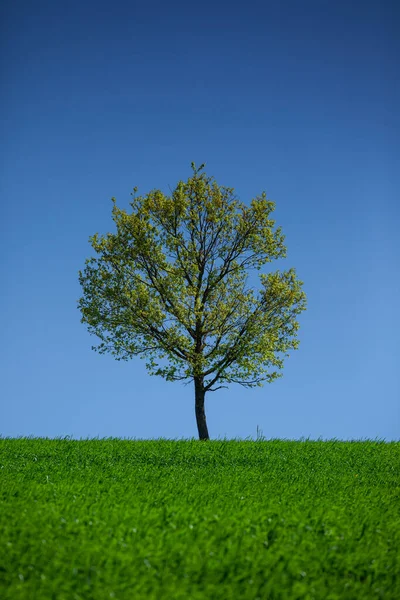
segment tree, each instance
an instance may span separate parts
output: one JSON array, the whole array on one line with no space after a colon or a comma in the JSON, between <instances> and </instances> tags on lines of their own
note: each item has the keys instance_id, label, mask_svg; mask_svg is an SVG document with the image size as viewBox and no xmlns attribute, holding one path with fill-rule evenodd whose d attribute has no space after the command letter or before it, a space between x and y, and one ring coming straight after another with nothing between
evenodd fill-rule
<instances>
[{"instance_id":1,"label":"tree","mask_svg":"<svg viewBox=\"0 0 400 600\"><path fill-rule=\"evenodd\" d=\"M246 205L237 199L232 188L219 186L213 177L206 176L203 164L198 168L192 163L193 174L186 182L180 181L169 197L157 189L144 196L137 196L137 187L133 191L130 212L118 208L114 197L112 213L117 232L89 238L97 256L87 259L84 271L78 275L84 293L79 302L83 322L87 324L89 331L100 339L99 345L92 348L102 353L110 353L118 360L127 360L136 355L147 358L147 367L150 373L164 377L168 381L194 381L195 413L200 440L209 440L205 411L205 394L235 382L249 388L277 379L289 350L298 348L297 334L299 327L297 317L305 308L306 298L294 269L266 273L265 266L274 259L287 257L282 231L270 217L276 206L264 193ZM257 290L249 284L249 277L254 270L259 270Z\"/></svg>"}]
</instances>

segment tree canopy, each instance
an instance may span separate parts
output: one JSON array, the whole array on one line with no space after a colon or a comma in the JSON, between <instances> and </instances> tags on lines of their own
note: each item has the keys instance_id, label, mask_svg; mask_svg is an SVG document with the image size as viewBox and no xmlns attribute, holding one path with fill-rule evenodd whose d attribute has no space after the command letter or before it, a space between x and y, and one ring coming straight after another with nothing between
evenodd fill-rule
<instances>
[{"instance_id":1,"label":"tree canopy","mask_svg":"<svg viewBox=\"0 0 400 600\"><path fill-rule=\"evenodd\" d=\"M238 383L246 387L261 385L280 376L285 357L298 346L297 334L299 327L297 316L305 309L306 297L294 268L283 271L269 271L268 263L287 256L283 233L271 217L276 205L263 193L246 204L237 199L233 188L221 186L204 172L204 164L198 168L192 163L193 172L186 182L180 180L169 196L156 189L141 197L134 188L129 211L119 208L113 198L112 216L117 231L103 235L96 234L89 239L97 256L88 259L83 272L78 275L84 293L79 302L82 320L101 342L94 348L101 353L110 353L118 360L126 360L138 355L145 358L149 372L171 381L194 381L197 423L201 440L208 438L204 409L204 394L229 384ZM199 426L198 408L201 404L204 415L203 435ZM250 285L249 280L253 271L257 273L258 286Z\"/></svg>"}]
</instances>

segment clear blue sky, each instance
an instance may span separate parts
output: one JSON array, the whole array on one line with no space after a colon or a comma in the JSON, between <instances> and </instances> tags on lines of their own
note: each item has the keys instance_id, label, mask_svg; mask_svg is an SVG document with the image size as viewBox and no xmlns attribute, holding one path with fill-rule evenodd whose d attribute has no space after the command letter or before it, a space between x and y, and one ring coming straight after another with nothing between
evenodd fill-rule
<instances>
[{"instance_id":1,"label":"clear blue sky","mask_svg":"<svg viewBox=\"0 0 400 600\"><path fill-rule=\"evenodd\" d=\"M0 434L4 436L34 435L39 436L174 438L197 436L192 388L149 376L141 359L126 363L96 354L75 303L80 295L78 272L91 252L87 237L112 230L110 197L115 196L120 206L128 207L131 189L137 184L140 194L157 187L165 191L190 175L190 162L205 163L220 185L232 186L244 202L264 190L277 205L275 216L286 235L288 258L284 266L295 266L308 295L308 311L301 316L300 349L287 360L283 378L258 390L246 390L237 385L207 396L208 423L211 437L255 437L257 425L267 438L400 439L400 379L399 272L400 244L399 77L398 72L400 11L398 2L368 1L197 2L4 1L1 8L1 259Z\"/></svg>"}]
</instances>

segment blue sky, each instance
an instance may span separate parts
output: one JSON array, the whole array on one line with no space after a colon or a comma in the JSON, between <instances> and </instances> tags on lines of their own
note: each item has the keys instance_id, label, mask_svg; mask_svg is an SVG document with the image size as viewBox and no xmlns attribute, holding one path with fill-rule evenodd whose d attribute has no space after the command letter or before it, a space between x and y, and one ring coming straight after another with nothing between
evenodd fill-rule
<instances>
[{"instance_id":1,"label":"blue sky","mask_svg":"<svg viewBox=\"0 0 400 600\"><path fill-rule=\"evenodd\" d=\"M396 2L293 1L271 2L102 2L10 2L2 2L1 62L1 260L0 435L196 438L193 388L149 376L141 359L121 363L91 351L94 341L81 323L76 303L80 295L78 272L91 252L87 237L112 230L110 197L115 196L120 206L128 207L131 189L137 184L140 194L157 187L165 191L190 175L190 162L205 163L220 185L232 186L245 202L264 190L276 204L275 218L285 232L289 259L275 267L295 266L308 296L308 311L301 316L300 349L287 360L283 378L260 389L246 390L237 385L208 395L206 407L211 438L255 438L257 426L267 438L400 439L399 209L399 113L398 42L399 6Z\"/></svg>"}]
</instances>

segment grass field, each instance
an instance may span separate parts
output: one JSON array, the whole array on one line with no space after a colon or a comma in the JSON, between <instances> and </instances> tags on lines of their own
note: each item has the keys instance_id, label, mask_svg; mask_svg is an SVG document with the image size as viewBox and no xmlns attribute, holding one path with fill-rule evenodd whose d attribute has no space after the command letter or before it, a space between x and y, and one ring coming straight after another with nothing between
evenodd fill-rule
<instances>
[{"instance_id":1,"label":"grass field","mask_svg":"<svg viewBox=\"0 0 400 600\"><path fill-rule=\"evenodd\" d=\"M210 600L339 599L400 599L400 443L367 442L257 441L168 441L9 439L0 439L0 596L3 600L154 599Z\"/></svg>"}]
</instances>

